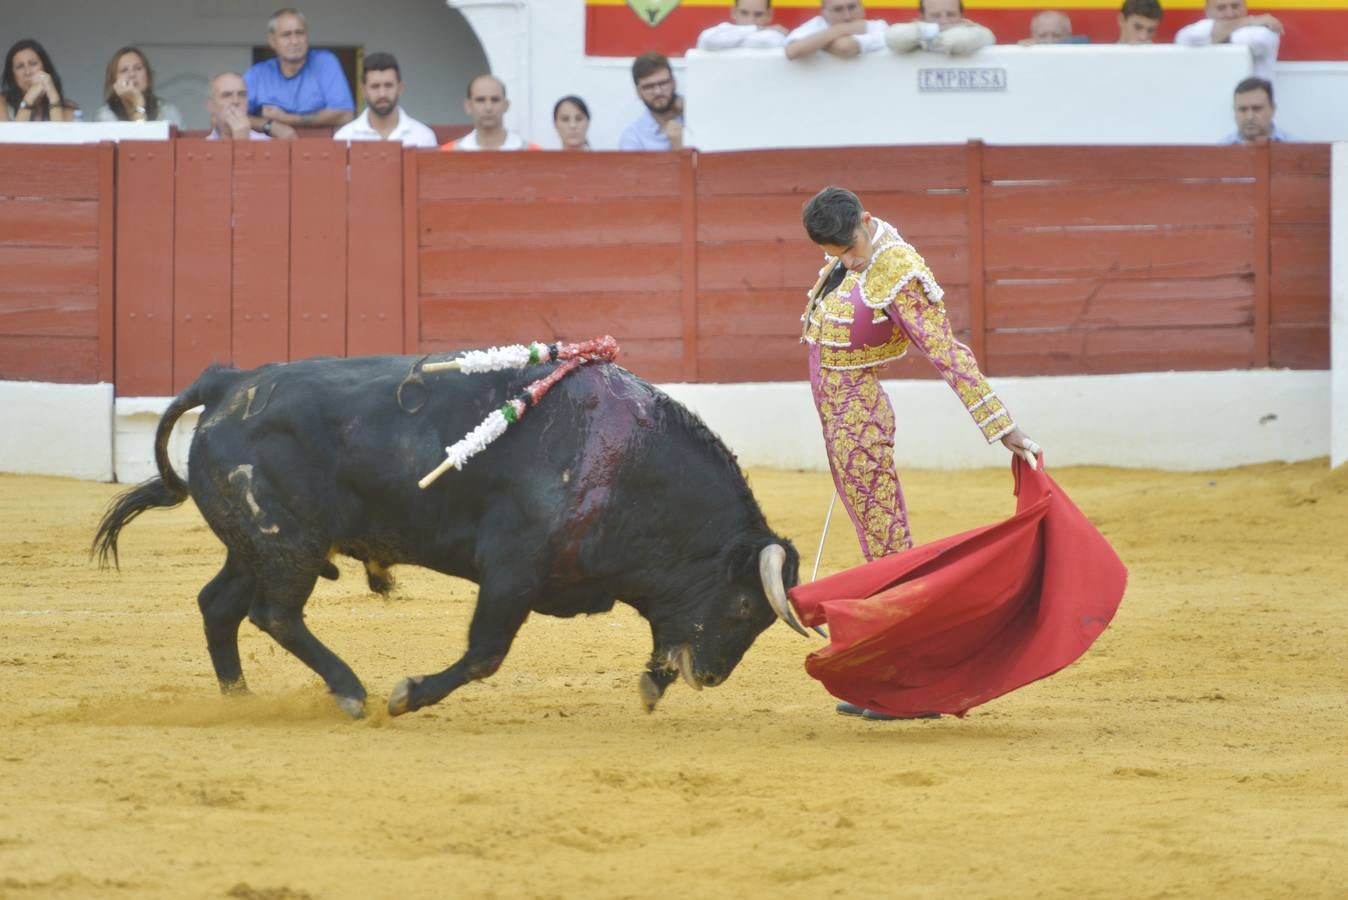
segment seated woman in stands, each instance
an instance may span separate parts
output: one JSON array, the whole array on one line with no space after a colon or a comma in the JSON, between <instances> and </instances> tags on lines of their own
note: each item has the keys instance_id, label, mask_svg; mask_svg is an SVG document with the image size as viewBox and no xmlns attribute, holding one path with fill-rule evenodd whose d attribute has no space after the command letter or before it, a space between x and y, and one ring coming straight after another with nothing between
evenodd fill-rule
<instances>
[{"instance_id":1,"label":"seated woman in stands","mask_svg":"<svg viewBox=\"0 0 1348 900\"><path fill-rule=\"evenodd\" d=\"M24 39L15 43L6 54L3 73L0 77L0 90L4 97L3 110L6 118L17 122L40 121L66 122L75 120L78 113L78 105L63 96L61 80L44 48L34 39Z\"/></svg>"},{"instance_id":2,"label":"seated woman in stands","mask_svg":"<svg viewBox=\"0 0 1348 900\"><path fill-rule=\"evenodd\" d=\"M96 119L101 122L130 121L168 121L178 127L182 127L182 115L175 106L158 98L154 90L154 74L147 58L140 49L129 45L118 50L110 58L105 75L104 93L105 103L97 110Z\"/></svg>"},{"instance_id":3,"label":"seated woman in stands","mask_svg":"<svg viewBox=\"0 0 1348 900\"><path fill-rule=\"evenodd\" d=\"M588 108L584 100L574 95L568 95L557 101L554 107L554 124L561 142L561 150L591 150L588 140L588 131L590 124L590 116Z\"/></svg>"}]
</instances>

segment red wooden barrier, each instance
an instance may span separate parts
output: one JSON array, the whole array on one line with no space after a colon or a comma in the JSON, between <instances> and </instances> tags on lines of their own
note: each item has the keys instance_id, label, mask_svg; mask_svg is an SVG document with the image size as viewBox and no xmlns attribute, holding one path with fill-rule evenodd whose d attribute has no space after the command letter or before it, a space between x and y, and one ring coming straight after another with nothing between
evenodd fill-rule
<instances>
[{"instance_id":1,"label":"red wooden barrier","mask_svg":"<svg viewBox=\"0 0 1348 900\"><path fill-rule=\"evenodd\" d=\"M348 316L348 355L401 353L403 344L403 230L402 146L379 143L352 143L349 156L350 180L347 216L349 236L346 279Z\"/></svg>"},{"instance_id":2,"label":"red wooden barrier","mask_svg":"<svg viewBox=\"0 0 1348 900\"><path fill-rule=\"evenodd\" d=\"M955 334L975 349L989 374L1067 374L1258 366L1327 367L1329 352L1329 147L1320 144L1263 147L898 147L707 154L437 154L372 144L342 145L317 141L241 145L184 139L172 144L128 143L116 149L104 147L0 147L0 377L90 381L114 376L120 395L166 394L181 389L212 361L245 366L318 354L442 351L494 343L613 334L623 343L625 363L655 381L799 380L805 374L798 319L821 258L799 225L801 204L825 183L846 184L921 251L944 287ZM910 358L890 370L895 377L932 377L926 361Z\"/></svg>"},{"instance_id":3,"label":"red wooden barrier","mask_svg":"<svg viewBox=\"0 0 1348 900\"><path fill-rule=\"evenodd\" d=\"M250 367L289 358L290 225L291 147L300 148L298 143L275 141L246 143L235 148L233 198L233 293L232 356L235 366Z\"/></svg>"},{"instance_id":4,"label":"red wooden barrier","mask_svg":"<svg viewBox=\"0 0 1348 900\"><path fill-rule=\"evenodd\" d=\"M1305 368L1327 368L1329 359L1330 233L1330 145L1277 144L1270 147L1272 174L1270 188L1270 364L1276 367Z\"/></svg>"},{"instance_id":5,"label":"red wooden barrier","mask_svg":"<svg viewBox=\"0 0 1348 900\"><path fill-rule=\"evenodd\" d=\"M1256 252L1256 152L1222 147L1146 148L1112 147L987 147L984 151L988 352L984 364L992 374L1063 374L1250 367L1255 361Z\"/></svg>"},{"instance_id":6,"label":"red wooden barrier","mask_svg":"<svg viewBox=\"0 0 1348 900\"><path fill-rule=\"evenodd\" d=\"M297 359L320 355L346 356L348 349L347 297L348 291L347 257L349 228L346 147L330 140L301 142L292 149L293 161L289 205L292 218L290 232L289 348L286 359Z\"/></svg>"},{"instance_id":7,"label":"red wooden barrier","mask_svg":"<svg viewBox=\"0 0 1348 900\"><path fill-rule=\"evenodd\" d=\"M133 396L165 396L174 393L174 265L175 153L173 144L158 142L130 142L118 146L116 225L116 299L115 336L118 394Z\"/></svg>"},{"instance_id":8,"label":"red wooden barrier","mask_svg":"<svg viewBox=\"0 0 1348 900\"><path fill-rule=\"evenodd\" d=\"M678 154L505 154L427 153L418 156L419 199L418 206L421 351L436 351L537 339L581 339L605 332L620 337L623 364L654 380L679 381L684 377L682 341L683 253L692 251L684 245L680 193L685 158Z\"/></svg>"},{"instance_id":9,"label":"red wooden barrier","mask_svg":"<svg viewBox=\"0 0 1348 900\"><path fill-rule=\"evenodd\" d=\"M173 392L182 391L211 363L229 363L232 357L232 232L231 228L233 141L196 141L178 140L174 222L174 248L173 289L174 322L172 354Z\"/></svg>"},{"instance_id":10,"label":"red wooden barrier","mask_svg":"<svg viewBox=\"0 0 1348 900\"><path fill-rule=\"evenodd\" d=\"M111 238L112 189L104 180L111 165L112 145L49 148L41 155L28 146L0 145L0 302L0 379L33 379L63 382L94 382L112 377L111 328L106 320L111 311Z\"/></svg>"}]
</instances>

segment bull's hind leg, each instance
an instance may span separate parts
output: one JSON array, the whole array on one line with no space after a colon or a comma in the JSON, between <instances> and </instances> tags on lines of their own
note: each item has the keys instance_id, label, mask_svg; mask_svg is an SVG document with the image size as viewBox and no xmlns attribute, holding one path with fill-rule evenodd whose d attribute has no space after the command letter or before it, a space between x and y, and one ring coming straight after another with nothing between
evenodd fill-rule
<instances>
[{"instance_id":1,"label":"bull's hind leg","mask_svg":"<svg viewBox=\"0 0 1348 900\"><path fill-rule=\"evenodd\" d=\"M293 573L274 577L258 576L252 605L249 611L251 621L274 639L285 649L322 677L340 708L355 719L363 717L366 691L352 670L345 662L313 635L304 620L303 609L319 574L319 566L306 574Z\"/></svg>"},{"instance_id":2,"label":"bull's hind leg","mask_svg":"<svg viewBox=\"0 0 1348 900\"><path fill-rule=\"evenodd\" d=\"M201 591L198 598L209 653L222 692L226 694L247 693L247 686L242 672L238 644L238 629L249 610L253 593L253 578L227 560L223 568Z\"/></svg>"},{"instance_id":3,"label":"bull's hind leg","mask_svg":"<svg viewBox=\"0 0 1348 900\"><path fill-rule=\"evenodd\" d=\"M532 589L507 576L508 583L493 583L485 579L480 586L477 604L469 629L468 648L462 657L450 667L434 675L405 678L397 684L389 699L389 712L396 716L439 702L450 693L470 681L487 678L496 672L507 654L515 636L530 612Z\"/></svg>"}]
</instances>

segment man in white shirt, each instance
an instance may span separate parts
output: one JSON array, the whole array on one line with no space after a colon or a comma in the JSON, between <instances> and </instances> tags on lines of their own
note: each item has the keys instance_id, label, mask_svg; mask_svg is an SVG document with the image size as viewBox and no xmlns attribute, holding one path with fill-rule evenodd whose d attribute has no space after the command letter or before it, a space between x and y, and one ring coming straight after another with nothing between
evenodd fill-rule
<instances>
[{"instance_id":1,"label":"man in white shirt","mask_svg":"<svg viewBox=\"0 0 1348 900\"><path fill-rule=\"evenodd\" d=\"M919 49L956 56L971 54L984 47L994 44L996 40L991 30L964 17L963 0L919 0L919 17L916 21L892 25L886 33L886 43L895 53L904 53Z\"/></svg>"},{"instance_id":2,"label":"man in white shirt","mask_svg":"<svg viewBox=\"0 0 1348 900\"><path fill-rule=\"evenodd\" d=\"M703 31L697 41L697 48L703 50L722 50L742 47L759 48L778 48L783 46L786 40L786 29L779 25L771 25L773 14L770 0L734 0L729 22L724 22Z\"/></svg>"},{"instance_id":3,"label":"man in white shirt","mask_svg":"<svg viewBox=\"0 0 1348 900\"><path fill-rule=\"evenodd\" d=\"M866 20L862 0L821 0L821 14L807 21L789 33L786 38L785 53L788 59L795 60L811 56L821 51L843 58L850 58L883 49L885 45L884 37L888 24L882 20Z\"/></svg>"},{"instance_id":4,"label":"man in white shirt","mask_svg":"<svg viewBox=\"0 0 1348 900\"><path fill-rule=\"evenodd\" d=\"M537 144L526 142L521 136L505 128L504 117L510 106L504 82L490 74L479 74L469 82L464 108L472 120L474 127L472 131L463 137L440 145L441 151L515 151L540 149Z\"/></svg>"},{"instance_id":5,"label":"man in white shirt","mask_svg":"<svg viewBox=\"0 0 1348 900\"><path fill-rule=\"evenodd\" d=\"M385 140L401 142L405 146L435 149L439 143L430 128L405 113L399 102L405 88L398 63L391 53L377 52L365 57L362 85L367 108L360 116L338 129L333 135L334 139L349 142L355 140Z\"/></svg>"},{"instance_id":6,"label":"man in white shirt","mask_svg":"<svg viewBox=\"0 0 1348 900\"><path fill-rule=\"evenodd\" d=\"M1245 0L1207 0L1205 18L1183 28L1176 34L1175 43L1179 45L1198 46L1227 43L1249 47L1253 58L1253 75L1272 81L1283 28L1279 20L1270 15L1249 16Z\"/></svg>"}]
</instances>

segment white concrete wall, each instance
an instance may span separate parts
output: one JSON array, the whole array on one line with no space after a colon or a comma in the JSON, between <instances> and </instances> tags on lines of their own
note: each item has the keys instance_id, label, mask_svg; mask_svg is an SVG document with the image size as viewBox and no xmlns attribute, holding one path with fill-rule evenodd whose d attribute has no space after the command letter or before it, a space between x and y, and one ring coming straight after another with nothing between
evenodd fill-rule
<instances>
[{"instance_id":1,"label":"white concrete wall","mask_svg":"<svg viewBox=\"0 0 1348 900\"><path fill-rule=\"evenodd\" d=\"M690 121L701 149L871 143L877 141L834 121L819 139L821 111L835 109L838 96L853 96L865 85L861 101L880 110L875 118L902 132L901 138L883 137L882 142L962 141L970 137L1005 143L1213 143L1234 129L1231 90L1250 70L1249 54L1241 48L1121 47L1110 45L992 47L960 62L921 52L902 61L886 50L859 61L818 60L793 64L771 51L760 51L752 69L729 81L698 73L697 55L671 61L681 89L687 95ZM493 68L509 84L512 103L509 125L545 147L559 146L551 121L552 104L561 96L573 92L585 98L592 112L591 144L597 149L615 149L622 129L643 111L630 79L630 58L585 57L583 4L569 0L447 0L472 26ZM1279 125L1305 141L1348 140L1348 63L1280 63L1276 88ZM917 68L995 65L1007 68L1012 89L997 97L958 94L926 96L921 117L911 109ZM877 81L858 76L860 65L882 74ZM817 76L836 75L831 94ZM750 131L763 121L778 121L773 130ZM713 110L734 99L729 115Z\"/></svg>"},{"instance_id":2,"label":"white concrete wall","mask_svg":"<svg viewBox=\"0 0 1348 900\"><path fill-rule=\"evenodd\" d=\"M1331 357L1332 375L1330 420L1331 424L1331 465L1336 468L1348 461L1348 143L1335 143L1332 151L1331 274Z\"/></svg>"},{"instance_id":3,"label":"white concrete wall","mask_svg":"<svg viewBox=\"0 0 1348 900\"><path fill-rule=\"evenodd\" d=\"M735 150L771 146L786 147L958 143L974 138L997 143L1213 144L1232 129L1231 88L1252 70L1247 48L1227 46L1195 49L1172 46L1077 46L994 46L957 61L941 54L875 52L847 61L824 54L793 63L774 50L692 51L687 56L688 123L701 150ZM1000 74L1004 90L921 91L923 72L952 68ZM832 112L845 110L846 117L831 118Z\"/></svg>"},{"instance_id":4,"label":"white concrete wall","mask_svg":"<svg viewBox=\"0 0 1348 900\"><path fill-rule=\"evenodd\" d=\"M1246 371L993 379L993 384L1024 429L1045 447L1050 466L1095 465L1201 470L1273 461L1297 461L1329 454L1329 372ZM128 484L154 475L153 434L169 398L117 398L114 408L110 387L0 382L0 395L11 415L0 444L0 471L44 473L103 480L113 477ZM705 419L746 465L818 470L826 466L817 417L805 382L725 385L671 384L662 387ZM886 381L901 423L896 453L900 466L912 468L967 468L1005 465L1005 449L986 444L948 386L938 381ZM185 474L188 448L197 417L194 411L180 419L169 445L174 468Z\"/></svg>"},{"instance_id":5,"label":"white concrete wall","mask_svg":"<svg viewBox=\"0 0 1348 900\"><path fill-rule=\"evenodd\" d=\"M0 409L4 410L0 434L0 472L23 474L59 475L91 480L107 481L113 478L113 385L105 383L86 385L0 381Z\"/></svg>"}]
</instances>

